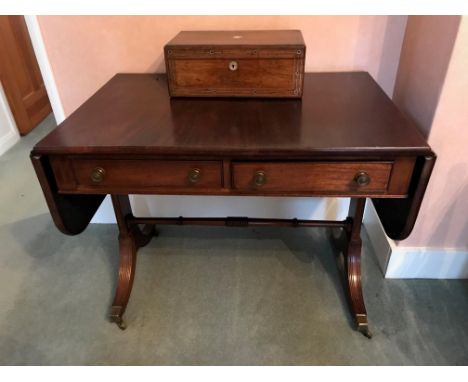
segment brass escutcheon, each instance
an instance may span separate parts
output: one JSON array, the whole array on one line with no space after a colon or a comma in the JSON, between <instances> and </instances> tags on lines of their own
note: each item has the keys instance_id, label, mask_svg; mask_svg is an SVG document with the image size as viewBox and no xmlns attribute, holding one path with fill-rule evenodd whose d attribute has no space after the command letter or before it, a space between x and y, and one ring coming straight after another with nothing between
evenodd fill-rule
<instances>
[{"instance_id":1,"label":"brass escutcheon","mask_svg":"<svg viewBox=\"0 0 468 382\"><path fill-rule=\"evenodd\" d=\"M228 66L231 71L236 71L238 69L238 65L237 61L231 61Z\"/></svg>"},{"instance_id":2,"label":"brass escutcheon","mask_svg":"<svg viewBox=\"0 0 468 382\"><path fill-rule=\"evenodd\" d=\"M357 184L359 186L365 186L369 184L370 182L370 177L366 172L362 171L360 171L355 175L354 180Z\"/></svg>"},{"instance_id":3,"label":"brass escutcheon","mask_svg":"<svg viewBox=\"0 0 468 382\"><path fill-rule=\"evenodd\" d=\"M255 186L259 186L257 187L263 186L266 182L266 174L264 171L260 170L258 171L256 171L253 179Z\"/></svg>"},{"instance_id":4,"label":"brass escutcheon","mask_svg":"<svg viewBox=\"0 0 468 382\"><path fill-rule=\"evenodd\" d=\"M188 178L189 182L195 184L193 183L197 183L200 180L201 176L201 170L197 168L194 168L189 171Z\"/></svg>"},{"instance_id":5,"label":"brass escutcheon","mask_svg":"<svg viewBox=\"0 0 468 382\"><path fill-rule=\"evenodd\" d=\"M92 170L90 178L95 183L99 183L103 181L105 174L105 170L101 167L97 167Z\"/></svg>"}]
</instances>

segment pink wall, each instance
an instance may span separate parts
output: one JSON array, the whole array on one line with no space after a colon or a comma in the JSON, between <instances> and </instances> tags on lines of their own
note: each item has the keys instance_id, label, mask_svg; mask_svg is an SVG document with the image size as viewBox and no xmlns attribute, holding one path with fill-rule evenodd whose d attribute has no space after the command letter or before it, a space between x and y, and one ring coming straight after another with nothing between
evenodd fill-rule
<instances>
[{"instance_id":1,"label":"pink wall","mask_svg":"<svg viewBox=\"0 0 468 382\"><path fill-rule=\"evenodd\" d=\"M403 246L468 249L468 157L467 153L468 135L468 114L467 110L468 90L468 16L433 17L429 16L411 16L408 20L408 24L395 91L395 100L419 125L428 135L429 144L439 156L413 233L407 240L398 244Z\"/></svg>"},{"instance_id":2,"label":"pink wall","mask_svg":"<svg viewBox=\"0 0 468 382\"><path fill-rule=\"evenodd\" d=\"M67 116L117 72L164 72L163 47L179 30L222 29L301 29L307 45L306 71L367 70L376 79L388 94L392 94L406 22L406 16L38 16L39 24L62 104Z\"/></svg>"},{"instance_id":3,"label":"pink wall","mask_svg":"<svg viewBox=\"0 0 468 382\"><path fill-rule=\"evenodd\" d=\"M423 17L411 16L408 20L406 32L400 58L400 62L393 99L402 110L412 117L422 131L428 136L444 82L458 30L461 16L431 16Z\"/></svg>"}]
</instances>

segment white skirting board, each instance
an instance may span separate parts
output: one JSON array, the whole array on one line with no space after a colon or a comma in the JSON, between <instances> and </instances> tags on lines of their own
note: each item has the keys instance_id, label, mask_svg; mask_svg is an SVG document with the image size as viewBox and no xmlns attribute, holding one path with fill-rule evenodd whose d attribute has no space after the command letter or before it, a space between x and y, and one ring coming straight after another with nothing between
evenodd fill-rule
<instances>
[{"instance_id":1,"label":"white skirting board","mask_svg":"<svg viewBox=\"0 0 468 382\"><path fill-rule=\"evenodd\" d=\"M364 224L379 264L386 278L413 279L423 278L436 279L464 279L468 278L468 251L446 248L412 247L403 247L387 237L381 224L371 200L367 202L364 218Z\"/></svg>"},{"instance_id":2,"label":"white skirting board","mask_svg":"<svg viewBox=\"0 0 468 382\"><path fill-rule=\"evenodd\" d=\"M344 219L348 208L348 198L321 198L316 200L308 198L285 198L205 197L175 196L131 196L131 200L136 216L216 216L233 215L269 217L282 217L289 218L293 216L309 219ZM419 278L450 279L461 279L468 278L468 251L459 251L450 249L402 247L386 236L372 202L368 199L364 216L364 225L382 271L386 278L414 279ZM110 201L108 196L91 223L114 223L115 219Z\"/></svg>"},{"instance_id":3,"label":"white skirting board","mask_svg":"<svg viewBox=\"0 0 468 382\"><path fill-rule=\"evenodd\" d=\"M177 196L161 195L155 196L131 195L130 199L135 215L143 217L156 216L162 217L181 216L198 216L202 217L217 216L244 216L266 218L288 218L345 220L348 210L349 198L316 198L294 197L218 196ZM115 216L108 195L90 223L115 223Z\"/></svg>"},{"instance_id":4,"label":"white skirting board","mask_svg":"<svg viewBox=\"0 0 468 382\"><path fill-rule=\"evenodd\" d=\"M392 252L385 276L387 278L418 278L441 279L468 279L468 251L461 251L453 249L418 247L398 247Z\"/></svg>"},{"instance_id":5,"label":"white skirting board","mask_svg":"<svg viewBox=\"0 0 468 382\"><path fill-rule=\"evenodd\" d=\"M10 130L7 134L0 137L0 156L2 155L14 145L18 142L20 138L18 134Z\"/></svg>"},{"instance_id":6,"label":"white skirting board","mask_svg":"<svg viewBox=\"0 0 468 382\"><path fill-rule=\"evenodd\" d=\"M1 155L11 148L13 145L19 141L20 137L13 117L5 94L3 88L2 84L0 82L0 155Z\"/></svg>"}]
</instances>

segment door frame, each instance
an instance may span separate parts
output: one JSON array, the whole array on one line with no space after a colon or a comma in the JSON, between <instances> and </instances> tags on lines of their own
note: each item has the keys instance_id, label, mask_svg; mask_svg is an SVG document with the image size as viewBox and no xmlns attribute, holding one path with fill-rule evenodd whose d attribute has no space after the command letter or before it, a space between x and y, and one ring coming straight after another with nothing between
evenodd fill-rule
<instances>
[{"instance_id":1,"label":"door frame","mask_svg":"<svg viewBox=\"0 0 468 382\"><path fill-rule=\"evenodd\" d=\"M25 15L24 17L39 67L49 99L55 119L58 125L65 119L65 114L58 90L52 68L49 59L42 35L37 17L34 15Z\"/></svg>"}]
</instances>

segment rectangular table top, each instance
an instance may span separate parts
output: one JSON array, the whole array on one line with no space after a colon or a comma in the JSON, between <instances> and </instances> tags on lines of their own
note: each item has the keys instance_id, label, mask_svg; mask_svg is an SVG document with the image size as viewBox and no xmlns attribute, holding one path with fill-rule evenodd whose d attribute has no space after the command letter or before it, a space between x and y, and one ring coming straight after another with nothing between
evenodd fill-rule
<instances>
[{"instance_id":1,"label":"rectangular table top","mask_svg":"<svg viewBox=\"0 0 468 382\"><path fill-rule=\"evenodd\" d=\"M282 99L271 99L169 98L166 77L162 74L117 74L46 137L35 146L32 154L123 154L138 155L142 154L172 156L178 155L241 158L265 158L272 157L289 158L358 156L429 155L431 150L421 133L398 109L367 72L338 72L334 73L306 73L304 83L304 92L302 100Z\"/></svg>"}]
</instances>

